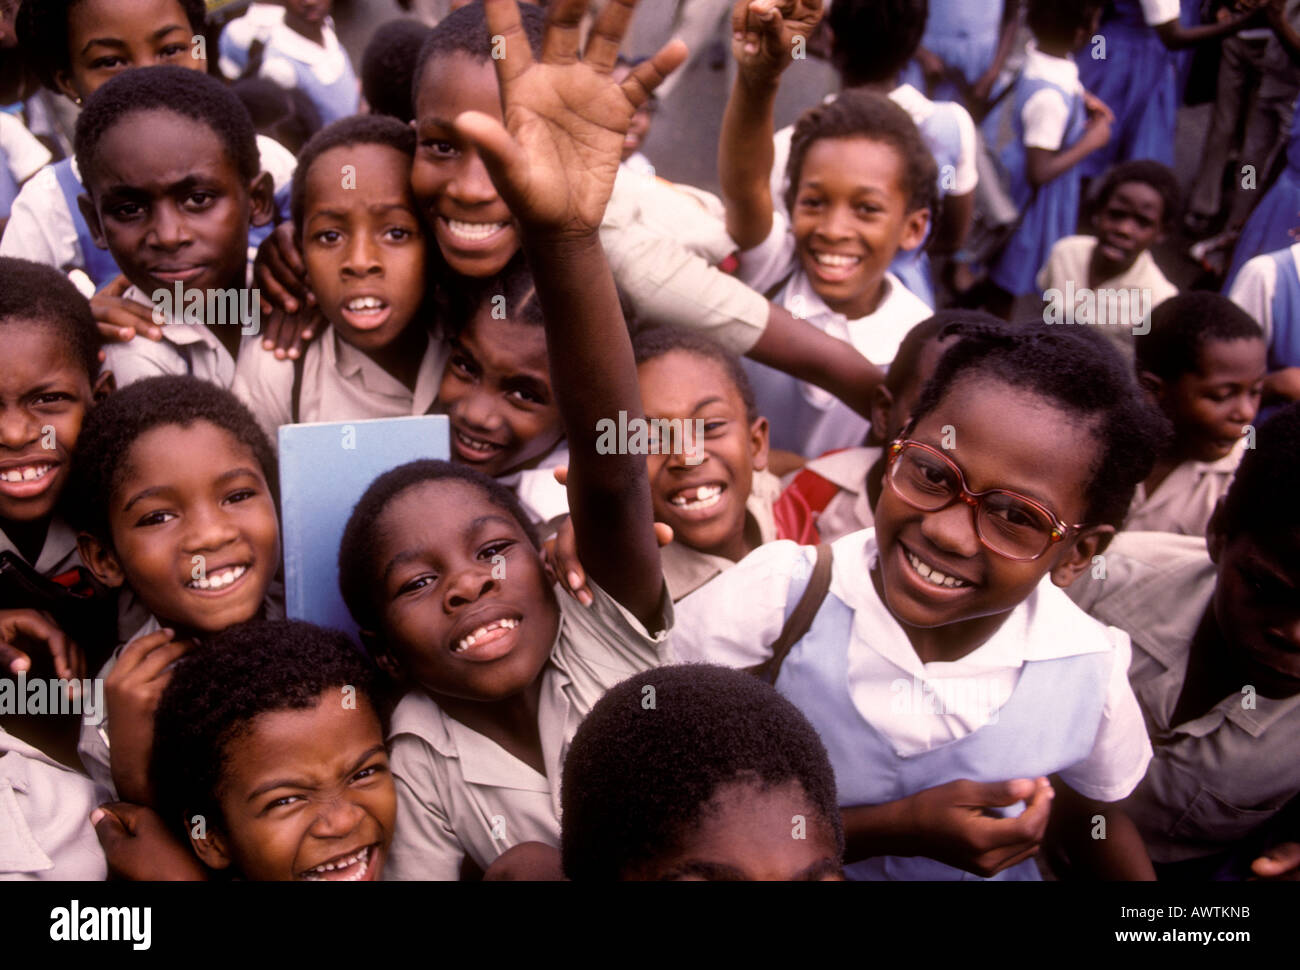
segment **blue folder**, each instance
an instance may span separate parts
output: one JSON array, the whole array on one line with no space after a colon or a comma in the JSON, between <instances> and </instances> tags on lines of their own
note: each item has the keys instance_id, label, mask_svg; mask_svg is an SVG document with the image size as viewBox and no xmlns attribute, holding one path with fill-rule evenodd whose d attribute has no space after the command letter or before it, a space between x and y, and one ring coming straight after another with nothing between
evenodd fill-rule
<instances>
[{"instance_id":1,"label":"blue folder","mask_svg":"<svg viewBox=\"0 0 1300 970\"><path fill-rule=\"evenodd\" d=\"M342 533L354 507L370 484L382 473L413 460L431 458L447 460L450 454L449 425L446 416L418 416L374 420L286 425L279 429L279 463L282 503L287 616L346 632L359 644L358 630L339 593L337 560Z\"/></svg>"}]
</instances>

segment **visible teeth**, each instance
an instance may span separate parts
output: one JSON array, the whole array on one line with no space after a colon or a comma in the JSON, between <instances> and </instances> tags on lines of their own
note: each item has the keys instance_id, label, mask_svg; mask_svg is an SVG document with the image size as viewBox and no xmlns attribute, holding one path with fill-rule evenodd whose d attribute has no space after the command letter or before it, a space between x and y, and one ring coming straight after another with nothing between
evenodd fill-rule
<instances>
[{"instance_id":1,"label":"visible teeth","mask_svg":"<svg viewBox=\"0 0 1300 970\"><path fill-rule=\"evenodd\" d=\"M855 265L861 261L861 257L822 253L815 253L814 258L821 265L832 267L845 267Z\"/></svg>"},{"instance_id":2,"label":"visible teeth","mask_svg":"<svg viewBox=\"0 0 1300 970\"><path fill-rule=\"evenodd\" d=\"M247 566L241 565L226 569L220 572L204 578L193 580L187 583L188 587L206 590L211 589L220 589L233 583L245 574Z\"/></svg>"},{"instance_id":3,"label":"visible teeth","mask_svg":"<svg viewBox=\"0 0 1300 970\"><path fill-rule=\"evenodd\" d=\"M680 508L693 510L707 508L717 504L724 490L721 485L706 485L693 489L686 489L673 495L670 499L670 504ZM689 497L693 490L694 498Z\"/></svg>"},{"instance_id":4,"label":"visible teeth","mask_svg":"<svg viewBox=\"0 0 1300 970\"><path fill-rule=\"evenodd\" d=\"M913 569L928 582L933 585L951 588L958 588L968 586L966 582L945 574L923 562L909 552L907 558Z\"/></svg>"},{"instance_id":5,"label":"visible teeth","mask_svg":"<svg viewBox=\"0 0 1300 970\"><path fill-rule=\"evenodd\" d=\"M364 297L351 300L347 305L347 309L357 312L382 309L385 305L383 301L375 297Z\"/></svg>"},{"instance_id":6,"label":"visible teeth","mask_svg":"<svg viewBox=\"0 0 1300 970\"><path fill-rule=\"evenodd\" d=\"M303 873L304 878L311 881L324 881L323 873L345 869L367 861L371 850L367 847L350 857L331 863L324 864L309 870ZM356 872L339 881L358 881L366 874L367 866L361 865Z\"/></svg>"},{"instance_id":7,"label":"visible teeth","mask_svg":"<svg viewBox=\"0 0 1300 970\"><path fill-rule=\"evenodd\" d=\"M444 218L444 222L452 233L454 235L470 241L480 241L488 238L510 224L506 222L490 223L474 223Z\"/></svg>"},{"instance_id":8,"label":"visible teeth","mask_svg":"<svg viewBox=\"0 0 1300 970\"><path fill-rule=\"evenodd\" d=\"M16 467L0 473L0 481L14 483L37 480L42 478L55 466L49 463L44 464Z\"/></svg>"},{"instance_id":9,"label":"visible teeth","mask_svg":"<svg viewBox=\"0 0 1300 970\"><path fill-rule=\"evenodd\" d=\"M485 453L498 449L500 446L493 443L470 437L456 430L456 436L459 441L468 448Z\"/></svg>"},{"instance_id":10,"label":"visible teeth","mask_svg":"<svg viewBox=\"0 0 1300 970\"><path fill-rule=\"evenodd\" d=\"M490 632L499 629L511 630L517 627L519 622L517 619L501 619L477 628L458 642L453 652L458 653L468 649L473 646Z\"/></svg>"}]
</instances>

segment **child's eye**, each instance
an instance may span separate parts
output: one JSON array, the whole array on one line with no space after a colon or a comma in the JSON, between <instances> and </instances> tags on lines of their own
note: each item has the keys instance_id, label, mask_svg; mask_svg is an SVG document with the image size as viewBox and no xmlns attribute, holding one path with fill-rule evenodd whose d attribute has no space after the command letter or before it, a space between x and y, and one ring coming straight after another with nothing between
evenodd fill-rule
<instances>
[{"instance_id":1,"label":"child's eye","mask_svg":"<svg viewBox=\"0 0 1300 970\"><path fill-rule=\"evenodd\" d=\"M412 579L401 585L397 591L398 597L418 591L436 582L436 576L432 574L423 574Z\"/></svg>"},{"instance_id":2,"label":"child's eye","mask_svg":"<svg viewBox=\"0 0 1300 970\"><path fill-rule=\"evenodd\" d=\"M728 422L725 420L707 420L704 425L704 429L706 434L712 435L716 436L726 429Z\"/></svg>"},{"instance_id":3,"label":"child's eye","mask_svg":"<svg viewBox=\"0 0 1300 970\"><path fill-rule=\"evenodd\" d=\"M189 49L188 45L180 44L170 44L162 48L159 53L162 58L172 58L188 51Z\"/></svg>"},{"instance_id":4,"label":"child's eye","mask_svg":"<svg viewBox=\"0 0 1300 970\"><path fill-rule=\"evenodd\" d=\"M513 540L500 540L483 547L480 553L480 557L492 558L503 553L515 544Z\"/></svg>"},{"instance_id":5,"label":"child's eye","mask_svg":"<svg viewBox=\"0 0 1300 970\"><path fill-rule=\"evenodd\" d=\"M457 153L456 147L447 141L439 139L426 139L421 142L421 146L426 152L441 158L447 158L454 157Z\"/></svg>"},{"instance_id":6,"label":"child's eye","mask_svg":"<svg viewBox=\"0 0 1300 970\"><path fill-rule=\"evenodd\" d=\"M475 372L475 365L473 360L467 356L462 354L453 354L450 360L450 364L455 371L459 372L465 376L472 378Z\"/></svg>"},{"instance_id":7,"label":"child's eye","mask_svg":"<svg viewBox=\"0 0 1300 970\"><path fill-rule=\"evenodd\" d=\"M514 397L527 403L540 405L544 403L540 397L535 393L531 391L523 389L515 389L509 392L509 396Z\"/></svg>"},{"instance_id":8,"label":"child's eye","mask_svg":"<svg viewBox=\"0 0 1300 970\"><path fill-rule=\"evenodd\" d=\"M313 241L323 245L331 245L337 242L342 238L340 231L333 229L325 229L313 235Z\"/></svg>"},{"instance_id":9,"label":"child's eye","mask_svg":"<svg viewBox=\"0 0 1300 970\"><path fill-rule=\"evenodd\" d=\"M196 208L202 208L208 206L215 198L215 194L210 192L202 191L190 193L186 199L187 203Z\"/></svg>"},{"instance_id":10,"label":"child's eye","mask_svg":"<svg viewBox=\"0 0 1300 970\"><path fill-rule=\"evenodd\" d=\"M882 211L878 205L865 203L861 203L856 207L857 211L860 215L869 216L875 215Z\"/></svg>"},{"instance_id":11,"label":"child's eye","mask_svg":"<svg viewBox=\"0 0 1300 970\"><path fill-rule=\"evenodd\" d=\"M121 66L125 63L123 58L116 56L106 56L93 60L90 65L91 70L109 70Z\"/></svg>"},{"instance_id":12,"label":"child's eye","mask_svg":"<svg viewBox=\"0 0 1300 970\"><path fill-rule=\"evenodd\" d=\"M293 795L276 799L267 805L264 811L268 811L289 805L301 799L302 796Z\"/></svg>"},{"instance_id":13,"label":"child's eye","mask_svg":"<svg viewBox=\"0 0 1300 970\"><path fill-rule=\"evenodd\" d=\"M105 213L112 218L119 221L127 221L135 218L142 214L144 210L142 206L136 203L124 203L117 205L108 207Z\"/></svg>"},{"instance_id":14,"label":"child's eye","mask_svg":"<svg viewBox=\"0 0 1300 970\"><path fill-rule=\"evenodd\" d=\"M249 488L245 488L236 491L227 496L226 502L242 502L257 496L256 490Z\"/></svg>"},{"instance_id":15,"label":"child's eye","mask_svg":"<svg viewBox=\"0 0 1300 970\"><path fill-rule=\"evenodd\" d=\"M393 241L402 242L412 238L416 235L413 231L404 227L393 226L388 229L384 232L385 237Z\"/></svg>"},{"instance_id":16,"label":"child's eye","mask_svg":"<svg viewBox=\"0 0 1300 970\"><path fill-rule=\"evenodd\" d=\"M158 510L146 514L139 519L136 524L137 527L148 527L162 524L176 517L174 513L162 510Z\"/></svg>"},{"instance_id":17,"label":"child's eye","mask_svg":"<svg viewBox=\"0 0 1300 970\"><path fill-rule=\"evenodd\" d=\"M815 197L802 197L797 201L798 206L805 209L814 209L819 208L822 204L822 200Z\"/></svg>"},{"instance_id":18,"label":"child's eye","mask_svg":"<svg viewBox=\"0 0 1300 970\"><path fill-rule=\"evenodd\" d=\"M72 395L62 392L48 392L38 396L33 400L33 404L40 406L46 406L66 403L74 400Z\"/></svg>"},{"instance_id":19,"label":"child's eye","mask_svg":"<svg viewBox=\"0 0 1300 970\"><path fill-rule=\"evenodd\" d=\"M354 776L353 781L360 781L379 776L388 772L387 764L374 764L362 769Z\"/></svg>"}]
</instances>

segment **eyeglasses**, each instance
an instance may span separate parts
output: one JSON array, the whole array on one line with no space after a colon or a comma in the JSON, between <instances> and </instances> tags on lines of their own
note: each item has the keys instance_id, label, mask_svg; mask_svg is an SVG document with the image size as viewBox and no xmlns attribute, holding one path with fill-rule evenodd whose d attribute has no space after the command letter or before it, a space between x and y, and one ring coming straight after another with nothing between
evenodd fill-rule
<instances>
[{"instance_id":1,"label":"eyeglasses","mask_svg":"<svg viewBox=\"0 0 1300 970\"><path fill-rule=\"evenodd\" d=\"M898 439L890 445L886 478L893 492L908 505L925 512L941 511L960 499L972 508L976 533L982 544L996 554L1015 561L1030 561L1041 557L1051 546L1083 526L1067 524L1038 502L1004 488L973 493L967 486L960 468L937 449L917 441Z\"/></svg>"}]
</instances>

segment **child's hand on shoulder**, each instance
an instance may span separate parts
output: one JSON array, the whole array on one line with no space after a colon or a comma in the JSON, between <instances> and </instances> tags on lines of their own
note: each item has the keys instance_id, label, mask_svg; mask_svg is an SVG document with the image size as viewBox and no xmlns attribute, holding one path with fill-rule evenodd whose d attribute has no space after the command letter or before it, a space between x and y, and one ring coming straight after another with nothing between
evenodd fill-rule
<instances>
[{"instance_id":1,"label":"child's hand on shoulder","mask_svg":"<svg viewBox=\"0 0 1300 970\"><path fill-rule=\"evenodd\" d=\"M1081 140L1085 142L1094 150L1105 146L1110 140L1112 126L1115 120L1114 114L1106 104L1094 95L1084 91L1084 102L1087 113L1086 128Z\"/></svg>"},{"instance_id":2,"label":"child's hand on shoulder","mask_svg":"<svg viewBox=\"0 0 1300 970\"><path fill-rule=\"evenodd\" d=\"M1252 862L1252 879L1258 879L1274 881L1300 881L1300 842L1286 842L1273 846Z\"/></svg>"},{"instance_id":3,"label":"child's hand on shoulder","mask_svg":"<svg viewBox=\"0 0 1300 970\"><path fill-rule=\"evenodd\" d=\"M126 800L149 803L148 767L152 751L154 716L164 690L171 680L171 665L193 647L190 641L175 641L175 630L165 629L139 637L126 645L105 681L105 702L113 779L120 796Z\"/></svg>"},{"instance_id":4,"label":"child's hand on shoulder","mask_svg":"<svg viewBox=\"0 0 1300 970\"><path fill-rule=\"evenodd\" d=\"M0 671L16 675L30 670L32 666L31 652L35 646L43 648L52 658L56 676L68 680L79 680L85 675L85 660L78 646L67 637L49 614L29 609L0 610Z\"/></svg>"},{"instance_id":5,"label":"child's hand on shoulder","mask_svg":"<svg viewBox=\"0 0 1300 970\"><path fill-rule=\"evenodd\" d=\"M988 878L1036 854L1045 834L1054 792L1047 778L990 783L959 780L921 791L909 797L909 854L925 856L983 877ZM987 809L1012 805L1021 800L1028 800L1024 812L1013 819L992 816Z\"/></svg>"},{"instance_id":6,"label":"child's hand on shoulder","mask_svg":"<svg viewBox=\"0 0 1300 970\"><path fill-rule=\"evenodd\" d=\"M125 275L119 275L96 294L90 301L92 312L102 338L107 342L128 342L138 334L160 342L163 337L161 327L153 320L153 307L122 296L131 285Z\"/></svg>"},{"instance_id":7,"label":"child's hand on shoulder","mask_svg":"<svg viewBox=\"0 0 1300 970\"><path fill-rule=\"evenodd\" d=\"M208 874L192 851L169 831L160 816L150 808L125 802L114 802L97 807L90 815L90 821L104 851L110 875L115 878L132 881L205 881Z\"/></svg>"},{"instance_id":8,"label":"child's hand on shoulder","mask_svg":"<svg viewBox=\"0 0 1300 970\"><path fill-rule=\"evenodd\" d=\"M615 0L604 5L589 35L585 54L579 54L580 26L587 0L555 0L549 7L542 59L535 61L522 29L516 0L484 0L485 14L490 34L503 38L503 57L495 61L506 126L479 112L466 112L454 120L459 133L478 148L498 190L521 225L535 233L577 237L594 234L599 226L619 168L624 137L635 113L667 75L683 61L687 52L679 40L671 42L650 59L637 66L620 85L611 75L636 0Z\"/></svg>"},{"instance_id":9,"label":"child's hand on shoulder","mask_svg":"<svg viewBox=\"0 0 1300 970\"><path fill-rule=\"evenodd\" d=\"M797 46L806 52L809 39L823 18L823 0L738 0L732 11L732 50L742 76L747 80L774 80L793 62Z\"/></svg>"}]
</instances>

